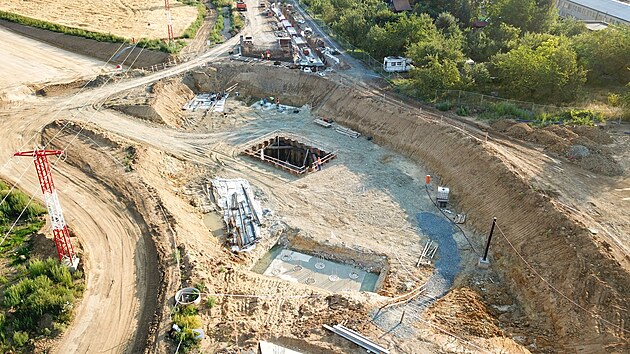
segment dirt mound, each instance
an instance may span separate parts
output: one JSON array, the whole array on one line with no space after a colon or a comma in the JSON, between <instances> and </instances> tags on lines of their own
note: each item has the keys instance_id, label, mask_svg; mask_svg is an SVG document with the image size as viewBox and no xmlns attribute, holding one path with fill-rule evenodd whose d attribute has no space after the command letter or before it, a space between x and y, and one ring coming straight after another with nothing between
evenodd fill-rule
<instances>
[{"instance_id":1,"label":"dirt mound","mask_svg":"<svg viewBox=\"0 0 630 354\"><path fill-rule=\"evenodd\" d=\"M547 146L551 146L564 143L564 139L563 139L554 133L546 130L540 129L534 129L528 136L527 140L543 145Z\"/></svg>"},{"instance_id":2,"label":"dirt mound","mask_svg":"<svg viewBox=\"0 0 630 354\"><path fill-rule=\"evenodd\" d=\"M488 310L478 294L473 290L466 288L460 288L451 291L429 308L426 314L429 319L439 324L455 330L456 334L464 336L472 336L484 338L499 337L504 335L503 331L498 327L499 321L491 316Z\"/></svg>"},{"instance_id":3,"label":"dirt mound","mask_svg":"<svg viewBox=\"0 0 630 354\"><path fill-rule=\"evenodd\" d=\"M612 137L605 131L598 127L578 126L574 127L571 127L570 130L582 137L586 137L596 143L605 145L613 143Z\"/></svg>"},{"instance_id":4,"label":"dirt mound","mask_svg":"<svg viewBox=\"0 0 630 354\"><path fill-rule=\"evenodd\" d=\"M149 88L149 93L142 90L137 90L128 92L123 96L119 96L109 100L106 104L106 107L117 110L130 115L160 124L164 124L171 127L178 127L182 126L186 113L182 108L188 101L194 97L194 93L178 79L166 79L157 82Z\"/></svg>"},{"instance_id":5,"label":"dirt mound","mask_svg":"<svg viewBox=\"0 0 630 354\"><path fill-rule=\"evenodd\" d=\"M33 85L31 88L35 91L35 95L47 97L52 97L71 93L76 91L83 87L86 84L87 80L80 79L69 82L63 83L58 83L42 85Z\"/></svg>"},{"instance_id":6,"label":"dirt mound","mask_svg":"<svg viewBox=\"0 0 630 354\"><path fill-rule=\"evenodd\" d=\"M551 132L564 139L572 140L573 139L577 137L578 135L569 129L568 128L557 125L551 125L544 128L543 129L543 130Z\"/></svg>"},{"instance_id":7,"label":"dirt mound","mask_svg":"<svg viewBox=\"0 0 630 354\"><path fill-rule=\"evenodd\" d=\"M490 124L492 128L493 128L501 132L505 132L506 131L514 125L518 123L517 122L513 120L509 119L500 119Z\"/></svg>"},{"instance_id":8,"label":"dirt mound","mask_svg":"<svg viewBox=\"0 0 630 354\"><path fill-rule=\"evenodd\" d=\"M583 168L590 171L607 176L622 176L624 171L622 166L613 158L607 155L601 154L590 154L586 156L577 160L577 164Z\"/></svg>"},{"instance_id":9,"label":"dirt mound","mask_svg":"<svg viewBox=\"0 0 630 354\"><path fill-rule=\"evenodd\" d=\"M520 139L525 140L527 139L529 135L534 129L529 126L528 124L524 123L516 123L506 130L506 132L509 136Z\"/></svg>"}]
</instances>

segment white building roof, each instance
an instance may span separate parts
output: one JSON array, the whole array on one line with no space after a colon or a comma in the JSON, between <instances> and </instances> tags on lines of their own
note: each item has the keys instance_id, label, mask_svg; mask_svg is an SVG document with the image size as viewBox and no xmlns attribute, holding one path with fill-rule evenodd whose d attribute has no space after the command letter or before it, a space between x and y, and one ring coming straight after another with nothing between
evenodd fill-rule
<instances>
[{"instance_id":1,"label":"white building roof","mask_svg":"<svg viewBox=\"0 0 630 354\"><path fill-rule=\"evenodd\" d=\"M630 22L630 4L624 3L618 1L612 0L571 0L569 1L595 10L624 20L625 21Z\"/></svg>"}]
</instances>

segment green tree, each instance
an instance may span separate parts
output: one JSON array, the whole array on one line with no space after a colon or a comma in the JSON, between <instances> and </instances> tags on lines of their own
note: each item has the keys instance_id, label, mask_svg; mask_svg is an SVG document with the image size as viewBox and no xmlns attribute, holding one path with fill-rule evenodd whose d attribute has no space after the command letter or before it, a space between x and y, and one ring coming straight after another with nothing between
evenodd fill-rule
<instances>
[{"instance_id":1,"label":"green tree","mask_svg":"<svg viewBox=\"0 0 630 354\"><path fill-rule=\"evenodd\" d=\"M588 30L584 22L571 18L563 18L555 23L555 24L551 30L551 33L555 35L563 35L568 37L572 37L588 32Z\"/></svg>"},{"instance_id":2,"label":"green tree","mask_svg":"<svg viewBox=\"0 0 630 354\"><path fill-rule=\"evenodd\" d=\"M488 31L480 30L468 30L465 36L464 49L466 56L477 62L487 62L491 56L497 53L498 49L497 42L488 35Z\"/></svg>"},{"instance_id":3,"label":"green tree","mask_svg":"<svg viewBox=\"0 0 630 354\"><path fill-rule=\"evenodd\" d=\"M552 0L496 0L489 5L488 10L491 22L498 22L508 24L524 31L535 32L547 32L552 27L557 16Z\"/></svg>"},{"instance_id":4,"label":"green tree","mask_svg":"<svg viewBox=\"0 0 630 354\"><path fill-rule=\"evenodd\" d=\"M388 23L383 26L375 25L371 27L366 36L368 40L366 41L365 48L370 54L379 60L385 56L396 55L401 55L411 43L426 41L438 32L431 18L425 14L420 16L401 14L395 22Z\"/></svg>"},{"instance_id":5,"label":"green tree","mask_svg":"<svg viewBox=\"0 0 630 354\"><path fill-rule=\"evenodd\" d=\"M578 64L576 54L573 50L569 39L565 37L555 37L546 40L535 48L522 44L505 54L498 54L492 58L493 71L499 82L504 93L513 98L544 101L557 100L571 100L576 96L586 79L586 72L583 67Z\"/></svg>"},{"instance_id":6,"label":"green tree","mask_svg":"<svg viewBox=\"0 0 630 354\"><path fill-rule=\"evenodd\" d=\"M435 90L450 89L459 87L461 80L459 71L455 62L447 59L441 61L437 56L432 56L427 59L427 64L417 68L414 68L411 73L413 84L416 94L422 97L433 97Z\"/></svg>"},{"instance_id":7,"label":"green tree","mask_svg":"<svg viewBox=\"0 0 630 354\"><path fill-rule=\"evenodd\" d=\"M488 69L485 63L476 63L474 64L464 64L461 73L461 87L466 90L483 91L487 88L491 81L491 77Z\"/></svg>"},{"instance_id":8,"label":"green tree","mask_svg":"<svg viewBox=\"0 0 630 354\"><path fill-rule=\"evenodd\" d=\"M338 21L334 23L334 30L341 34L355 45L360 47L363 42L366 34L370 28L370 25L363 15L362 11L355 9L345 9L342 13Z\"/></svg>"},{"instance_id":9,"label":"green tree","mask_svg":"<svg viewBox=\"0 0 630 354\"><path fill-rule=\"evenodd\" d=\"M446 38L442 34L438 33L424 41L418 42L410 45L406 53L407 57L411 58L416 65L425 65L437 58L440 60L448 60L456 64L462 63L464 60L464 55L462 51L462 42L456 39Z\"/></svg>"},{"instance_id":10,"label":"green tree","mask_svg":"<svg viewBox=\"0 0 630 354\"><path fill-rule=\"evenodd\" d=\"M574 45L580 61L589 71L588 80L592 83L602 84L611 83L622 84L630 81L630 71L626 69L630 66L630 26L618 26L599 31L586 32L573 38Z\"/></svg>"}]
</instances>

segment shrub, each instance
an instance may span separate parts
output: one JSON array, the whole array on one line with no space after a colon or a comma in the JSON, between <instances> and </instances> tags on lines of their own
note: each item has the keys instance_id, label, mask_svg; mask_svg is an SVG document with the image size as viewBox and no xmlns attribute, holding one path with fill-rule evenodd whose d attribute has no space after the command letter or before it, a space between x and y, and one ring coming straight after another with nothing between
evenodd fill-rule
<instances>
[{"instance_id":1,"label":"shrub","mask_svg":"<svg viewBox=\"0 0 630 354\"><path fill-rule=\"evenodd\" d=\"M209 296L206 301L206 306L208 309L212 309L216 304L216 302L217 302L215 297Z\"/></svg>"},{"instance_id":2,"label":"shrub","mask_svg":"<svg viewBox=\"0 0 630 354\"><path fill-rule=\"evenodd\" d=\"M17 330L31 331L36 329L38 323L44 314L51 314L56 321L69 322L72 315L71 311L75 297L76 290L70 273L67 268L50 258L44 261L32 259L24 272L25 277L5 290L3 306L13 309L12 327Z\"/></svg>"},{"instance_id":3,"label":"shrub","mask_svg":"<svg viewBox=\"0 0 630 354\"><path fill-rule=\"evenodd\" d=\"M451 109L452 107L452 103L449 101L441 101L443 102L439 102L435 105L438 110L443 111L447 111Z\"/></svg>"},{"instance_id":4,"label":"shrub","mask_svg":"<svg viewBox=\"0 0 630 354\"><path fill-rule=\"evenodd\" d=\"M468 116L470 115L468 107L465 106L461 106L457 108L456 113L457 115L462 116Z\"/></svg>"},{"instance_id":5,"label":"shrub","mask_svg":"<svg viewBox=\"0 0 630 354\"><path fill-rule=\"evenodd\" d=\"M23 347L28 342L29 338L29 336L27 332L19 331L17 331L13 333L13 340L14 344L18 347Z\"/></svg>"}]
</instances>

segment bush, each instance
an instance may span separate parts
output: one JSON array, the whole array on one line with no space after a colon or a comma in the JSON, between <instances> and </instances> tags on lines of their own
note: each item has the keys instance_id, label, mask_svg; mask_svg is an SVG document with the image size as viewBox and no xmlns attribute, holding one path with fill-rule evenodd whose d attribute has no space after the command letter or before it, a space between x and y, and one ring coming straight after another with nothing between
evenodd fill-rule
<instances>
[{"instance_id":1,"label":"bush","mask_svg":"<svg viewBox=\"0 0 630 354\"><path fill-rule=\"evenodd\" d=\"M439 102L435 105L438 110L443 111L447 111L451 109L452 107L452 103L449 101L441 101L443 102Z\"/></svg>"},{"instance_id":2,"label":"bush","mask_svg":"<svg viewBox=\"0 0 630 354\"><path fill-rule=\"evenodd\" d=\"M217 302L215 297L209 296L206 301L206 306L208 309L212 309L216 304L216 302Z\"/></svg>"},{"instance_id":3,"label":"bush","mask_svg":"<svg viewBox=\"0 0 630 354\"><path fill-rule=\"evenodd\" d=\"M545 116L546 120L558 122L563 122L564 124L577 125L583 125L592 126L596 123L603 122L604 120L601 114L594 112L590 110L568 110L560 113L559 114L546 117Z\"/></svg>"},{"instance_id":4,"label":"bush","mask_svg":"<svg viewBox=\"0 0 630 354\"><path fill-rule=\"evenodd\" d=\"M457 108L456 113L457 115L462 116L468 116L470 115L469 110L469 108L465 106L461 106Z\"/></svg>"},{"instance_id":5,"label":"bush","mask_svg":"<svg viewBox=\"0 0 630 354\"><path fill-rule=\"evenodd\" d=\"M180 348L182 352L187 352L192 348L196 347L199 343L199 340L195 339L195 333L191 331L194 329L201 328L203 324L199 315L196 307L192 305L188 305L184 306L179 306L175 307L173 317L173 322L179 326L181 331L175 334L175 340L182 343Z\"/></svg>"},{"instance_id":6,"label":"bush","mask_svg":"<svg viewBox=\"0 0 630 354\"><path fill-rule=\"evenodd\" d=\"M236 11L231 11L231 25L232 29L231 30L232 34L235 34L241 30L244 26L244 22L242 17L240 13Z\"/></svg>"},{"instance_id":7,"label":"bush","mask_svg":"<svg viewBox=\"0 0 630 354\"><path fill-rule=\"evenodd\" d=\"M26 332L21 331L17 331L13 333L13 340L14 344L18 347L23 347L28 342L29 338L29 334Z\"/></svg>"}]
</instances>

